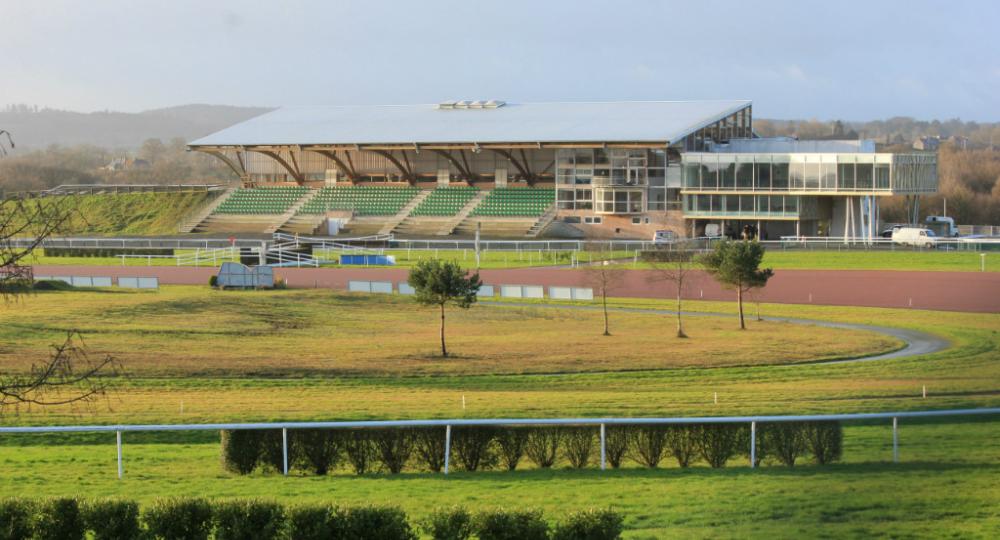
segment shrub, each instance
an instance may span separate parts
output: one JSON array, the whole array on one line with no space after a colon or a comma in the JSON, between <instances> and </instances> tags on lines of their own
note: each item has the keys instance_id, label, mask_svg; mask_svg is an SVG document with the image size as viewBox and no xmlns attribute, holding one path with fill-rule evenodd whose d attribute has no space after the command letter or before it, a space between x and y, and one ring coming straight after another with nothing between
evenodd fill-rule
<instances>
[{"instance_id":1,"label":"shrub","mask_svg":"<svg viewBox=\"0 0 1000 540\"><path fill-rule=\"evenodd\" d=\"M669 451L677 461L679 467L683 468L688 467L698 454L698 449L697 438L693 426L687 425L668 425L666 431L666 444Z\"/></svg>"},{"instance_id":2,"label":"shrub","mask_svg":"<svg viewBox=\"0 0 1000 540\"><path fill-rule=\"evenodd\" d=\"M806 441L804 437L804 423L798 422L778 422L766 425L764 443L766 455L775 457L781 463L789 467L794 466L796 459L806 450Z\"/></svg>"},{"instance_id":3,"label":"shrub","mask_svg":"<svg viewBox=\"0 0 1000 540\"><path fill-rule=\"evenodd\" d=\"M556 526L553 536L553 540L616 540L620 538L623 530L623 523L624 519L622 515L610 509L599 510L592 509L573 513L569 515Z\"/></svg>"},{"instance_id":4,"label":"shrub","mask_svg":"<svg viewBox=\"0 0 1000 540\"><path fill-rule=\"evenodd\" d=\"M406 514L400 509L396 507L365 506L352 508L347 511L347 528L345 538L355 540L415 540L417 536L409 525Z\"/></svg>"},{"instance_id":5,"label":"shrub","mask_svg":"<svg viewBox=\"0 0 1000 540\"><path fill-rule=\"evenodd\" d=\"M840 459L842 455L843 432L840 423L836 421L807 422L804 426L804 435L805 443L817 464L824 465Z\"/></svg>"},{"instance_id":6,"label":"shrub","mask_svg":"<svg viewBox=\"0 0 1000 540\"><path fill-rule=\"evenodd\" d=\"M742 426L735 424L701 424L693 428L697 438L699 452L704 460L713 468L722 468L730 458L740 452L743 431Z\"/></svg>"},{"instance_id":7,"label":"shrub","mask_svg":"<svg viewBox=\"0 0 1000 540\"><path fill-rule=\"evenodd\" d=\"M510 511L500 508L482 512L476 516L474 528L479 540L548 540L548 527L543 518L540 510L532 510Z\"/></svg>"},{"instance_id":8,"label":"shrub","mask_svg":"<svg viewBox=\"0 0 1000 540\"><path fill-rule=\"evenodd\" d=\"M635 460L644 466L650 468L656 468L662 459L667 446L667 426L661 425L644 425L635 427L631 432L631 437L630 446Z\"/></svg>"},{"instance_id":9,"label":"shrub","mask_svg":"<svg viewBox=\"0 0 1000 540\"><path fill-rule=\"evenodd\" d=\"M505 468L509 471L514 471L525 453L527 441L529 432L527 428L519 427L509 427L498 430L496 438L500 461Z\"/></svg>"},{"instance_id":10,"label":"shrub","mask_svg":"<svg viewBox=\"0 0 1000 540\"><path fill-rule=\"evenodd\" d=\"M32 525L35 540L83 540L85 529L78 502L75 498L54 498L40 502L36 507Z\"/></svg>"},{"instance_id":11,"label":"shrub","mask_svg":"<svg viewBox=\"0 0 1000 540\"><path fill-rule=\"evenodd\" d=\"M352 468L357 475L362 475L372 471L376 463L378 457L377 452L369 433L363 429L351 429L338 432L338 438L340 445L344 450L345 455Z\"/></svg>"},{"instance_id":12,"label":"shrub","mask_svg":"<svg viewBox=\"0 0 1000 540\"><path fill-rule=\"evenodd\" d=\"M218 276L214 274L209 277L209 281L208 282L209 286L213 288L217 288L218 286Z\"/></svg>"},{"instance_id":13,"label":"shrub","mask_svg":"<svg viewBox=\"0 0 1000 540\"><path fill-rule=\"evenodd\" d=\"M261 432L257 430L222 430L221 435L222 459L224 469L239 474L249 474L255 469L260 456L261 450L260 446Z\"/></svg>"},{"instance_id":14,"label":"shrub","mask_svg":"<svg viewBox=\"0 0 1000 540\"><path fill-rule=\"evenodd\" d=\"M464 470L471 472L492 467L496 462L497 457L493 449L493 443L496 433L496 429L488 426L467 426L453 430L452 449L458 463Z\"/></svg>"},{"instance_id":15,"label":"shrub","mask_svg":"<svg viewBox=\"0 0 1000 540\"><path fill-rule=\"evenodd\" d=\"M31 533L33 512L34 508L32 503L28 500L17 498L5 498L0 501L0 540L18 540L30 537Z\"/></svg>"},{"instance_id":16,"label":"shrub","mask_svg":"<svg viewBox=\"0 0 1000 540\"><path fill-rule=\"evenodd\" d=\"M267 466L277 472L283 472L284 464L284 448L282 430L278 429L269 429L267 430L260 430L260 447L259 464ZM290 447L289 450L288 462L292 464L293 458Z\"/></svg>"},{"instance_id":17,"label":"shrub","mask_svg":"<svg viewBox=\"0 0 1000 540\"><path fill-rule=\"evenodd\" d=\"M439 472L443 469L444 461L446 432L444 427L414 429L414 449L417 457L421 464L429 470L433 472Z\"/></svg>"},{"instance_id":18,"label":"shrub","mask_svg":"<svg viewBox=\"0 0 1000 540\"><path fill-rule=\"evenodd\" d=\"M530 430L525 445L525 454L535 465L541 468L550 468L556 461L562 437L562 431L556 428L544 427Z\"/></svg>"},{"instance_id":19,"label":"shrub","mask_svg":"<svg viewBox=\"0 0 1000 540\"><path fill-rule=\"evenodd\" d=\"M289 540L334 540L347 539L348 529L347 516L345 512L329 505L303 505L290 508L287 513L288 533Z\"/></svg>"},{"instance_id":20,"label":"shrub","mask_svg":"<svg viewBox=\"0 0 1000 540\"><path fill-rule=\"evenodd\" d=\"M564 451L566 458L574 468L585 468L588 464L594 448L595 432L593 427L583 426L564 428Z\"/></svg>"},{"instance_id":21,"label":"shrub","mask_svg":"<svg viewBox=\"0 0 1000 540\"><path fill-rule=\"evenodd\" d=\"M284 528L286 516L282 506L274 502L249 499L219 502L215 505L213 519L215 526L215 540L272 540L280 537Z\"/></svg>"},{"instance_id":22,"label":"shrub","mask_svg":"<svg viewBox=\"0 0 1000 540\"><path fill-rule=\"evenodd\" d=\"M630 430L630 426L607 426L605 434L605 451L607 463L616 469L620 467L628 450L629 434Z\"/></svg>"},{"instance_id":23,"label":"shrub","mask_svg":"<svg viewBox=\"0 0 1000 540\"><path fill-rule=\"evenodd\" d=\"M94 540L114 540L138 538L141 534L141 528L139 522L139 507L136 501L115 499L102 499L89 502L83 506L83 520L87 528L92 531Z\"/></svg>"},{"instance_id":24,"label":"shrub","mask_svg":"<svg viewBox=\"0 0 1000 540\"><path fill-rule=\"evenodd\" d=\"M300 463L310 472L317 475L324 475L340 461L340 447L333 431L326 429L298 429L289 431L289 444L292 452Z\"/></svg>"},{"instance_id":25,"label":"shrub","mask_svg":"<svg viewBox=\"0 0 1000 540\"><path fill-rule=\"evenodd\" d=\"M449 508L435 510L426 519L422 526L423 530L435 540L466 540L472 537L474 530L472 514L464 508L456 506Z\"/></svg>"},{"instance_id":26,"label":"shrub","mask_svg":"<svg viewBox=\"0 0 1000 540\"><path fill-rule=\"evenodd\" d=\"M212 530L212 507L206 500L197 498L172 498L156 500L144 510L142 515L147 527L148 531L153 538L164 540L207 540Z\"/></svg>"},{"instance_id":27,"label":"shrub","mask_svg":"<svg viewBox=\"0 0 1000 540\"><path fill-rule=\"evenodd\" d=\"M382 463L391 474L397 474L402 471L412 454L414 445L412 432L408 429L389 428L372 430L372 438Z\"/></svg>"}]
</instances>

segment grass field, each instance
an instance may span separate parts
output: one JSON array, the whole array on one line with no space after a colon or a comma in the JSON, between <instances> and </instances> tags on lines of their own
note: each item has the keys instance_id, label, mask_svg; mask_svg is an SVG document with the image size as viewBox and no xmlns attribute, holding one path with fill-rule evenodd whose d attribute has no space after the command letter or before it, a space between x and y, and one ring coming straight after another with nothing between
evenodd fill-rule
<instances>
[{"instance_id":1,"label":"grass field","mask_svg":"<svg viewBox=\"0 0 1000 540\"><path fill-rule=\"evenodd\" d=\"M714 415L849 412L1000 406L1000 315L818 306L762 305L762 314L913 328L941 335L953 344L948 350L916 358L831 365L765 365L806 353L838 355L864 341L876 349L896 346L868 333L837 330L825 345L816 328L751 321L748 332L733 330L735 320L718 317L686 317L691 341L672 338L673 318L658 314L611 312L613 337L603 339L597 313L496 305L450 312L453 360L434 359L436 323L431 313L398 298L355 296L322 291L214 292L205 288L166 287L157 292L57 292L36 294L0 311L0 363L22 367L71 325L82 327L92 350L119 354L134 373L110 399L87 408L7 411L6 424L179 422L399 418ZM0 442L0 490L37 495L124 495L145 500L161 495L266 496L288 501L385 502L401 505L416 518L441 505L541 507L554 517L578 507L613 505L627 515L628 537L789 537L796 536L993 537L1000 524L1000 420L900 424L901 464L891 464L891 434L887 423L847 426L843 463L829 467L767 467L753 472L740 457L729 468L582 470L459 473L446 478L426 473L354 477L342 472L329 477L233 476L220 470L216 434L125 435L126 480L116 481L113 435L47 437L7 435ZM614 299L612 307L671 308L661 301ZM731 303L686 302L686 309L733 312ZM647 359L630 344L637 341L657 352Z\"/></svg>"},{"instance_id":2,"label":"grass field","mask_svg":"<svg viewBox=\"0 0 1000 540\"><path fill-rule=\"evenodd\" d=\"M157 496L179 495L216 497L263 496L288 502L331 501L343 504L379 503L400 505L417 520L435 507L459 504L472 508L496 506L541 508L552 518L577 508L614 506L625 515L628 538L845 537L992 537L1000 525L1000 449L1000 422L965 422L954 423L902 424L900 432L901 463L891 464L891 433L887 425L860 425L846 428L844 463L823 467L804 465L790 469L776 465L749 470L745 458L735 459L727 468L714 470L701 465L681 470L666 460L662 469L650 470L631 466L619 470L569 469L453 473L446 478L434 473L374 474L357 477L342 471L327 477L292 476L286 479L269 473L240 477L221 472L218 443L130 443L127 434L124 448L125 480L116 480L114 435L106 435L102 444L8 447L0 450L0 488L35 495L125 496L147 501Z\"/></svg>"}]
</instances>

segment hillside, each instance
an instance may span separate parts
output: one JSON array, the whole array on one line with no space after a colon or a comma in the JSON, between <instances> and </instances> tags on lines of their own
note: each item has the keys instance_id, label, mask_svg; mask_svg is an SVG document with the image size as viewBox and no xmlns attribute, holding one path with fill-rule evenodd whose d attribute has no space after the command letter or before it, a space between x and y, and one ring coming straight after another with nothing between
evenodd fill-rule
<instances>
[{"instance_id":1,"label":"hillside","mask_svg":"<svg viewBox=\"0 0 1000 540\"><path fill-rule=\"evenodd\" d=\"M72 205L72 216L68 225L58 234L65 235L165 235L176 234L179 226L184 219L207 203L216 194L207 192L176 192L172 193L145 193L86 195L63 200ZM54 199L41 199L48 203Z\"/></svg>"},{"instance_id":2,"label":"hillside","mask_svg":"<svg viewBox=\"0 0 1000 540\"><path fill-rule=\"evenodd\" d=\"M206 135L269 111L269 108L193 104L145 111L137 113L105 112L83 113L50 109L36 109L25 106L10 106L0 112L0 127L12 133L19 153L25 150L43 149L51 145L71 146L82 145L121 149L137 149L146 139L160 139L166 142L177 137L187 141Z\"/></svg>"}]
</instances>

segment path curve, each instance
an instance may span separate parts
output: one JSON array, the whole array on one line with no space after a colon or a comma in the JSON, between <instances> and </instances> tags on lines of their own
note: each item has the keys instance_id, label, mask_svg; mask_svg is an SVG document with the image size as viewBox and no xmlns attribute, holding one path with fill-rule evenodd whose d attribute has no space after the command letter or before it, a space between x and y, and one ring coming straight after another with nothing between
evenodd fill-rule
<instances>
[{"instance_id":1,"label":"path curve","mask_svg":"<svg viewBox=\"0 0 1000 540\"><path fill-rule=\"evenodd\" d=\"M945 350L950 346L950 342L943 338L922 331L883 326L788 317L761 317L766 321L819 326L823 327L871 331L899 339L905 343L904 347L890 352L854 358L822 361L808 361L778 364L764 364L759 367L815 365L827 365L897 359L929 354ZM601 306L540 303L482 301L481 304L493 306L532 307L579 310L602 310ZM609 311L666 315L676 315L676 310L645 308L608 307ZM696 312L680 311L683 316L697 317L706 316L736 318L736 314L713 312Z\"/></svg>"}]
</instances>

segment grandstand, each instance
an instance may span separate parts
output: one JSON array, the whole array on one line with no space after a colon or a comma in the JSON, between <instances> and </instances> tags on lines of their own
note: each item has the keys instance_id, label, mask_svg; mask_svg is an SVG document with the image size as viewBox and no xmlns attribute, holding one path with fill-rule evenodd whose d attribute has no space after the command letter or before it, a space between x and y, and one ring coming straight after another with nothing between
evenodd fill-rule
<instances>
[{"instance_id":1,"label":"grandstand","mask_svg":"<svg viewBox=\"0 0 1000 540\"><path fill-rule=\"evenodd\" d=\"M244 230L305 232L388 233L410 235L467 235L479 230L485 235L504 237L544 236L649 239L658 231L671 230L678 236L697 236L751 226L765 237L814 236L874 237L880 231L878 201L883 196L903 195L915 203L919 195L937 190L936 156L932 153L878 154L872 140L814 141L757 137L753 130L752 104L748 101L678 101L509 104L493 100L405 106L295 107L279 109L190 143L188 148L216 156L236 172L247 189L233 192L195 230ZM285 186L270 193L257 186Z\"/></svg>"}]
</instances>

